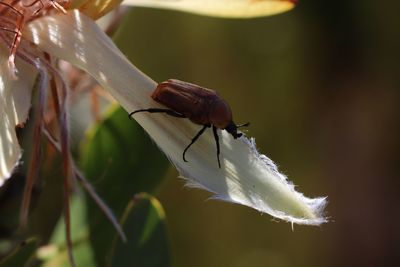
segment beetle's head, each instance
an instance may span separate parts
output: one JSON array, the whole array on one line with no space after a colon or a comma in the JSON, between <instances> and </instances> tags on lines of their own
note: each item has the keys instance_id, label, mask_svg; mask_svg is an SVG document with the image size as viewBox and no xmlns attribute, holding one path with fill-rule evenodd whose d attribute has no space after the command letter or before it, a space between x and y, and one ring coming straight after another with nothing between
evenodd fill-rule
<instances>
[{"instance_id":1,"label":"beetle's head","mask_svg":"<svg viewBox=\"0 0 400 267\"><path fill-rule=\"evenodd\" d=\"M224 129L228 132L236 139L242 136L242 133L238 133L237 130L237 129L241 127L245 127L249 125L251 123L240 124L242 125L236 125L233 121L228 124L228 126Z\"/></svg>"}]
</instances>

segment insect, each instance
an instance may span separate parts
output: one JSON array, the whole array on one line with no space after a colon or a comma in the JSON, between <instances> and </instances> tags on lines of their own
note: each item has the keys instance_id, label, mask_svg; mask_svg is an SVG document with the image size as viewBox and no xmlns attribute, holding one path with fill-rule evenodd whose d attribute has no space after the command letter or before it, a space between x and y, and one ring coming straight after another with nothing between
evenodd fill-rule
<instances>
[{"instance_id":1,"label":"insect","mask_svg":"<svg viewBox=\"0 0 400 267\"><path fill-rule=\"evenodd\" d=\"M182 118L187 118L196 124L203 125L199 132L193 138L188 146L184 149L183 156L183 160L187 162L185 155L187 151L205 131L208 128L212 127L217 149L217 157L219 168L221 168L219 156L220 150L219 138L217 129L222 129L228 132L236 139L242 136L242 133L238 133L236 129L249 125L249 122L238 126L233 122L232 113L230 107L226 101L218 95L216 91L193 84L174 79L170 79L159 84L151 96L154 100L168 107L167 109L161 108L154 108L142 109L134 111L129 114L129 118L139 112L162 113L175 117Z\"/></svg>"},{"instance_id":2,"label":"insect","mask_svg":"<svg viewBox=\"0 0 400 267\"><path fill-rule=\"evenodd\" d=\"M22 38L22 30L26 23L36 18L44 15L50 11L53 8L61 12L66 13L65 9L69 4L71 0L0 0L0 37L10 49L8 63L10 69L14 73L16 72L15 65L15 57Z\"/></svg>"}]
</instances>

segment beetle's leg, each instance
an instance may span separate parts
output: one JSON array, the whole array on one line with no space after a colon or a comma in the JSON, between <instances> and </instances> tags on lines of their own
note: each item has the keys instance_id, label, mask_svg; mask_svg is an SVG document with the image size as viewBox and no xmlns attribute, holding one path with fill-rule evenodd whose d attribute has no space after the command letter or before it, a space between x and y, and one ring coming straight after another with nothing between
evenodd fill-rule
<instances>
[{"instance_id":1,"label":"beetle's leg","mask_svg":"<svg viewBox=\"0 0 400 267\"><path fill-rule=\"evenodd\" d=\"M219 168L221 168L220 159L219 157L220 153L219 135L218 134L217 129L213 124L213 132L217 148L217 156Z\"/></svg>"},{"instance_id":2,"label":"beetle's leg","mask_svg":"<svg viewBox=\"0 0 400 267\"><path fill-rule=\"evenodd\" d=\"M237 125L236 124L236 128L245 127L249 126L251 124L248 122L243 124ZM243 134L242 133L238 133L237 136L239 139Z\"/></svg>"},{"instance_id":3,"label":"beetle's leg","mask_svg":"<svg viewBox=\"0 0 400 267\"><path fill-rule=\"evenodd\" d=\"M206 129L210 127L210 125L208 124L206 125L204 125L201 129L194 137L189 145L184 149L183 155L183 159L185 162L189 162L185 159L185 154L186 152L192 144L196 142L196 141Z\"/></svg>"},{"instance_id":4,"label":"beetle's leg","mask_svg":"<svg viewBox=\"0 0 400 267\"><path fill-rule=\"evenodd\" d=\"M182 114L170 109L150 108L148 109L142 109L134 111L129 114L129 118L132 119L132 116L137 113L140 112L161 113L165 113L171 116L181 118L185 118L187 117L183 114Z\"/></svg>"}]
</instances>

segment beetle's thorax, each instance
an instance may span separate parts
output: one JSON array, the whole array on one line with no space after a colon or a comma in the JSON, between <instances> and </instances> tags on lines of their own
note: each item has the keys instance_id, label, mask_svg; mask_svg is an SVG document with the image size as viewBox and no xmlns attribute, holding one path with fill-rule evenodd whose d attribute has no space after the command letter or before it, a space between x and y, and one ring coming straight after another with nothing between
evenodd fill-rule
<instances>
[{"instance_id":1,"label":"beetle's thorax","mask_svg":"<svg viewBox=\"0 0 400 267\"><path fill-rule=\"evenodd\" d=\"M222 98L217 98L219 99L214 99L210 106L208 117L211 124L217 127L217 128L224 129L232 122L232 114L231 110L229 106Z\"/></svg>"}]
</instances>

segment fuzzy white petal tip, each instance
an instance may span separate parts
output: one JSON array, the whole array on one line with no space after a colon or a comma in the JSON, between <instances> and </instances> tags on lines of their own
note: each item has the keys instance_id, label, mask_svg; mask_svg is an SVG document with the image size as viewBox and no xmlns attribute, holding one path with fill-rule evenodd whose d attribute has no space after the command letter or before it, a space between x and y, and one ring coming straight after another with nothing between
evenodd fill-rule
<instances>
[{"instance_id":1,"label":"fuzzy white petal tip","mask_svg":"<svg viewBox=\"0 0 400 267\"><path fill-rule=\"evenodd\" d=\"M214 193L212 198L224 201L232 202L251 207L261 212L270 214L274 217L293 223L300 224L319 225L327 221L323 213L327 203L325 198L317 198L311 199L296 191L293 184L289 181L286 176L279 172L274 162L264 155L259 153L256 148L255 139L251 138L243 137L238 140L234 140L229 134L221 132L223 142L221 148L222 153L221 158L223 163L221 170L211 164L210 166L201 166L202 170L197 169L193 163L189 168L184 165L188 163L175 163L176 167L187 181L188 186L207 190ZM214 141L210 135L208 141L212 146ZM215 153L215 147L208 152ZM216 160L214 156L214 165L216 164Z\"/></svg>"},{"instance_id":2,"label":"fuzzy white petal tip","mask_svg":"<svg viewBox=\"0 0 400 267\"><path fill-rule=\"evenodd\" d=\"M189 142L201 127L183 119L172 118L162 114L137 113L134 117L142 126L177 168L183 177L187 178L190 185L203 188L214 193L216 198L248 206L276 217L293 223L315 225L326 222L323 212L326 202L325 198L310 199L295 191L294 187L283 174L278 171L276 165L267 157L258 153L254 140L243 137L235 140L226 131L220 131L221 157L221 168L218 167L214 137L210 131L206 131L196 143L191 146L186 155L188 162L184 162L182 158L182 152ZM144 108L161 106L151 99L150 95L155 88L157 84L129 63L121 53L110 40L98 27L93 21L75 11L65 15L60 14L34 21L30 25L31 39L38 44L41 49L68 61L91 74L128 112Z\"/></svg>"}]
</instances>

